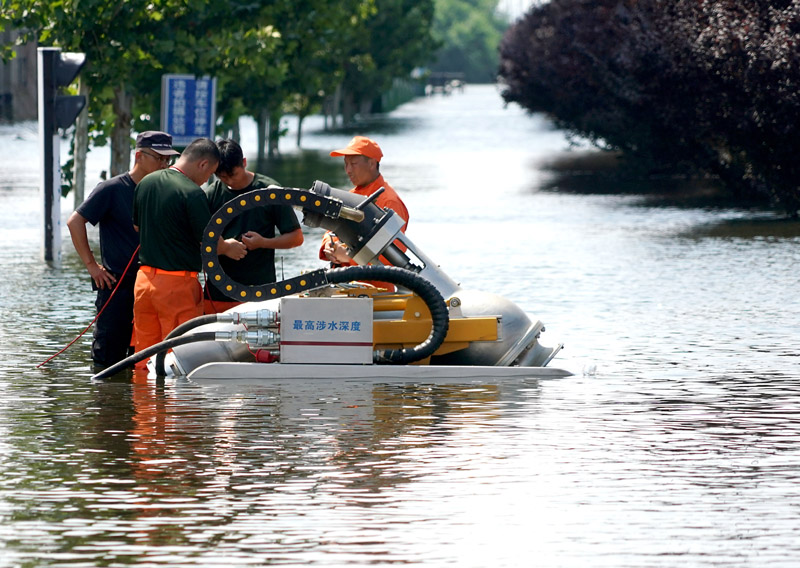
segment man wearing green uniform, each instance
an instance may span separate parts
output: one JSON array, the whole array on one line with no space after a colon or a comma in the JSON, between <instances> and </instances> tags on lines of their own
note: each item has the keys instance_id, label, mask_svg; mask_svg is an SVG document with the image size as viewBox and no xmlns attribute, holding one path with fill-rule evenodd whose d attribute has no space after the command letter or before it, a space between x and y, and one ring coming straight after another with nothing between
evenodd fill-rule
<instances>
[{"instance_id":1,"label":"man wearing green uniform","mask_svg":"<svg viewBox=\"0 0 800 568\"><path fill-rule=\"evenodd\" d=\"M139 231L141 246L139 256L141 264L134 288L134 321L136 352L162 341L170 331L182 323L203 313L201 288L197 276L201 268L201 255L200 246L205 228L211 217L208 201L200 186L208 180L219 164L219 152L213 140L201 138L188 145L175 164L169 168L145 176L136 187L134 194L133 211L134 228ZM241 259L246 253L244 245L236 240L218 241L218 253Z\"/></svg>"},{"instance_id":2,"label":"man wearing green uniform","mask_svg":"<svg viewBox=\"0 0 800 568\"><path fill-rule=\"evenodd\" d=\"M220 258L220 264L225 273L235 281L248 286L275 282L277 278L274 265L275 249L287 249L299 246L303 243L304 237L295 213L290 206L270 204L244 211L229 223L223 233L223 239L239 239L248 251L242 259ZM225 139L216 142L220 155L220 161L216 173L217 179L207 185L205 190L212 213L237 196L250 191L278 184L275 180L264 175L248 171L241 147L235 140ZM219 313L241 303L226 296L215 287L206 283L204 310L206 314ZM280 234L276 235L276 227Z\"/></svg>"}]
</instances>

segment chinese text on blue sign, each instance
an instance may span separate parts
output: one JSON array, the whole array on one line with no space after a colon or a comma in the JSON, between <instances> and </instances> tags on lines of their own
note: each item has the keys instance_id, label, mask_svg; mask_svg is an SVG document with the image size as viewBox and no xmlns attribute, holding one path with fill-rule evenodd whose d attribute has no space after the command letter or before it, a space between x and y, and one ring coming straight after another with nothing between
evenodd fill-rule
<instances>
[{"instance_id":1,"label":"chinese text on blue sign","mask_svg":"<svg viewBox=\"0 0 800 568\"><path fill-rule=\"evenodd\" d=\"M161 126L163 131L167 132L173 136L173 146L184 147L197 138L204 137L213 139L216 116L216 79L207 77L197 78L191 75L164 74L162 78L162 105Z\"/></svg>"}]
</instances>

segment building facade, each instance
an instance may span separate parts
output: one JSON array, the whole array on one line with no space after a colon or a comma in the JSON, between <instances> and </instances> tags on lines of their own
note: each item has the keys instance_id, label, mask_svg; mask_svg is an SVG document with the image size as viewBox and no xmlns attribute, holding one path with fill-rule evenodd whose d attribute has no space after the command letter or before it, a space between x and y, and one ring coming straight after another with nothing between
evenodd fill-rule
<instances>
[{"instance_id":1,"label":"building facade","mask_svg":"<svg viewBox=\"0 0 800 568\"><path fill-rule=\"evenodd\" d=\"M0 62L0 122L13 122L37 119L37 47L35 43L30 43L15 47L16 57L8 62ZM19 36L18 31L0 31L0 43L7 45L14 44Z\"/></svg>"}]
</instances>

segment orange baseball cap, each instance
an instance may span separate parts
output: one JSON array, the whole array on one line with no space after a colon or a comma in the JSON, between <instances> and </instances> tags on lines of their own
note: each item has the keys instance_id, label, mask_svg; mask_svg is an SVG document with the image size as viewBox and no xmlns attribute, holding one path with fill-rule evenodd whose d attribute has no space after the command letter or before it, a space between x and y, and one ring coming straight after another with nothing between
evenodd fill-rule
<instances>
[{"instance_id":1,"label":"orange baseball cap","mask_svg":"<svg viewBox=\"0 0 800 568\"><path fill-rule=\"evenodd\" d=\"M383 155L378 143L364 136L355 136L350 142L346 148L332 151L329 155L334 156L361 155L374 159L379 162Z\"/></svg>"}]
</instances>

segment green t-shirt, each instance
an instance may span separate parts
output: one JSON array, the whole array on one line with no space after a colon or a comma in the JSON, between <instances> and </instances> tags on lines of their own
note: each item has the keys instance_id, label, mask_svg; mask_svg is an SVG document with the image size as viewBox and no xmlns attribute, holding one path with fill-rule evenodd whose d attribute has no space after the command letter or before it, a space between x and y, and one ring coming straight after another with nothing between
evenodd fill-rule
<instances>
[{"instance_id":1,"label":"green t-shirt","mask_svg":"<svg viewBox=\"0 0 800 568\"><path fill-rule=\"evenodd\" d=\"M269 204L264 206L244 211L230 222L223 232L223 237L241 239L241 235L249 231L253 231L268 239L276 236L275 229L284 234L301 228L297 218L291 206ZM276 282L276 276L274 263L275 251L270 248L261 248L248 251L247 255L242 260L234 260L220 255L220 265L227 275L235 281L247 285L255 285ZM275 180L264 175L256 173L252 183L245 188L234 191L217 179L204 187L212 213L217 211L228 201L247 192L278 184ZM210 291L210 296L213 300L226 301L231 300L213 286L207 286Z\"/></svg>"},{"instance_id":2,"label":"green t-shirt","mask_svg":"<svg viewBox=\"0 0 800 568\"><path fill-rule=\"evenodd\" d=\"M200 245L205 227L211 218L211 211L203 190L185 175L173 168L154 172L144 177L136 187L134 194L133 213L133 222L139 229L141 247L139 255L141 264L171 271L182 270L201 271L201 252Z\"/></svg>"}]
</instances>

